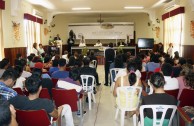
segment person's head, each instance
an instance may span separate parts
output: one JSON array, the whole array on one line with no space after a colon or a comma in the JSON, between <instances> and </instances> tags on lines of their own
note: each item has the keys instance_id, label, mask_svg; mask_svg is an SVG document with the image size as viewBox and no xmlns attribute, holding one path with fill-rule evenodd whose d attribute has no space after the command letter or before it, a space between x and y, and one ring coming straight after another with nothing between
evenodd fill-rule
<instances>
[{"instance_id":1,"label":"person's head","mask_svg":"<svg viewBox=\"0 0 194 126\"><path fill-rule=\"evenodd\" d=\"M33 75L29 77L25 80L25 88L29 93L29 94L33 95L34 94L40 93L41 89L42 89L41 80L38 76L34 75Z\"/></svg>"},{"instance_id":2,"label":"person's head","mask_svg":"<svg viewBox=\"0 0 194 126\"><path fill-rule=\"evenodd\" d=\"M37 49L37 43L33 43L33 48Z\"/></svg>"},{"instance_id":3,"label":"person's head","mask_svg":"<svg viewBox=\"0 0 194 126\"><path fill-rule=\"evenodd\" d=\"M58 61L60 60L53 60L52 63L53 67L58 67Z\"/></svg>"},{"instance_id":4,"label":"person's head","mask_svg":"<svg viewBox=\"0 0 194 126\"><path fill-rule=\"evenodd\" d=\"M0 100L0 126L9 126L11 122L12 115L15 114L16 111L15 110L13 106L11 105L10 105L8 101Z\"/></svg>"},{"instance_id":5,"label":"person's head","mask_svg":"<svg viewBox=\"0 0 194 126\"><path fill-rule=\"evenodd\" d=\"M62 58L60 60L59 58L58 64L59 68L67 66L66 65L66 60Z\"/></svg>"},{"instance_id":6,"label":"person's head","mask_svg":"<svg viewBox=\"0 0 194 126\"><path fill-rule=\"evenodd\" d=\"M97 40L97 43L100 43L100 40Z\"/></svg>"},{"instance_id":7,"label":"person's head","mask_svg":"<svg viewBox=\"0 0 194 126\"><path fill-rule=\"evenodd\" d=\"M170 42L169 47L173 47L173 44L171 43Z\"/></svg>"},{"instance_id":8,"label":"person's head","mask_svg":"<svg viewBox=\"0 0 194 126\"><path fill-rule=\"evenodd\" d=\"M70 78L74 80L75 81L79 80L80 78L79 73L79 69L75 69L77 68L73 69L72 69L70 73Z\"/></svg>"},{"instance_id":9,"label":"person's head","mask_svg":"<svg viewBox=\"0 0 194 126\"><path fill-rule=\"evenodd\" d=\"M164 45L160 42L159 44L158 42L158 46L161 47Z\"/></svg>"},{"instance_id":10,"label":"person's head","mask_svg":"<svg viewBox=\"0 0 194 126\"><path fill-rule=\"evenodd\" d=\"M86 57L83 59L84 66L89 66L90 60L90 58Z\"/></svg>"},{"instance_id":11,"label":"person's head","mask_svg":"<svg viewBox=\"0 0 194 126\"><path fill-rule=\"evenodd\" d=\"M9 59L5 58L0 62L0 69L7 69L9 66Z\"/></svg>"},{"instance_id":12,"label":"person's head","mask_svg":"<svg viewBox=\"0 0 194 126\"><path fill-rule=\"evenodd\" d=\"M113 47L113 43L111 41L109 44L110 49L111 48Z\"/></svg>"},{"instance_id":13,"label":"person's head","mask_svg":"<svg viewBox=\"0 0 194 126\"><path fill-rule=\"evenodd\" d=\"M136 65L134 61L129 61L127 65L127 70L129 74L128 76L128 80L130 84L130 86L134 85L137 81L137 77L135 73L136 69Z\"/></svg>"},{"instance_id":14,"label":"person's head","mask_svg":"<svg viewBox=\"0 0 194 126\"><path fill-rule=\"evenodd\" d=\"M41 62L41 60L39 56L35 56L32 61L32 62L36 63L37 62Z\"/></svg>"},{"instance_id":15,"label":"person's head","mask_svg":"<svg viewBox=\"0 0 194 126\"><path fill-rule=\"evenodd\" d=\"M43 49L41 48L43 48L42 44L39 44L39 48Z\"/></svg>"},{"instance_id":16,"label":"person's head","mask_svg":"<svg viewBox=\"0 0 194 126\"><path fill-rule=\"evenodd\" d=\"M60 58L59 54L56 54L54 59L59 60Z\"/></svg>"},{"instance_id":17,"label":"person's head","mask_svg":"<svg viewBox=\"0 0 194 126\"><path fill-rule=\"evenodd\" d=\"M142 59L140 57L136 57L133 61L135 64L136 70L137 68L140 72L142 69Z\"/></svg>"},{"instance_id":18,"label":"person's head","mask_svg":"<svg viewBox=\"0 0 194 126\"><path fill-rule=\"evenodd\" d=\"M192 71L191 71L186 75L185 76L185 80L184 78L185 84L186 86L191 88L194 89L194 72Z\"/></svg>"},{"instance_id":19,"label":"person's head","mask_svg":"<svg viewBox=\"0 0 194 126\"><path fill-rule=\"evenodd\" d=\"M92 49L90 52L91 57L92 56L94 56L94 51Z\"/></svg>"},{"instance_id":20,"label":"person's head","mask_svg":"<svg viewBox=\"0 0 194 126\"><path fill-rule=\"evenodd\" d=\"M184 58L179 58L179 65L181 66L185 64L186 64L186 59Z\"/></svg>"},{"instance_id":21,"label":"person's head","mask_svg":"<svg viewBox=\"0 0 194 126\"><path fill-rule=\"evenodd\" d=\"M43 59L45 57L45 53L42 53L41 56Z\"/></svg>"},{"instance_id":22,"label":"person's head","mask_svg":"<svg viewBox=\"0 0 194 126\"><path fill-rule=\"evenodd\" d=\"M30 56L32 56L33 59L36 55L33 53L30 54Z\"/></svg>"},{"instance_id":23,"label":"person's head","mask_svg":"<svg viewBox=\"0 0 194 126\"><path fill-rule=\"evenodd\" d=\"M27 57L28 61L32 61L33 57L31 56L29 56Z\"/></svg>"},{"instance_id":24,"label":"person's head","mask_svg":"<svg viewBox=\"0 0 194 126\"><path fill-rule=\"evenodd\" d=\"M159 59L158 55L153 54L151 57L150 61L155 63L159 63Z\"/></svg>"},{"instance_id":25,"label":"person's head","mask_svg":"<svg viewBox=\"0 0 194 126\"><path fill-rule=\"evenodd\" d=\"M14 69L17 73L18 76L16 77L19 78L20 77L23 71L23 68L20 66L16 65L14 68Z\"/></svg>"},{"instance_id":26,"label":"person's head","mask_svg":"<svg viewBox=\"0 0 194 126\"><path fill-rule=\"evenodd\" d=\"M122 54L120 54L116 56L114 63L114 67L117 68L123 68L123 58Z\"/></svg>"},{"instance_id":27,"label":"person's head","mask_svg":"<svg viewBox=\"0 0 194 126\"><path fill-rule=\"evenodd\" d=\"M75 57L78 57L79 55L77 51L75 51L74 54Z\"/></svg>"},{"instance_id":28,"label":"person's head","mask_svg":"<svg viewBox=\"0 0 194 126\"><path fill-rule=\"evenodd\" d=\"M16 53L16 59L18 59L22 58L22 56L19 52L17 55Z\"/></svg>"},{"instance_id":29,"label":"person's head","mask_svg":"<svg viewBox=\"0 0 194 126\"><path fill-rule=\"evenodd\" d=\"M5 71L0 79L2 81L9 87L13 87L16 80L18 76L17 72L12 68L10 68L6 70Z\"/></svg>"},{"instance_id":30,"label":"person's head","mask_svg":"<svg viewBox=\"0 0 194 126\"><path fill-rule=\"evenodd\" d=\"M185 64L181 66L182 69L180 73L180 76L185 76L186 75L193 70L193 66L189 64Z\"/></svg>"},{"instance_id":31,"label":"person's head","mask_svg":"<svg viewBox=\"0 0 194 126\"><path fill-rule=\"evenodd\" d=\"M154 88L158 89L159 88L163 88L165 84L165 80L163 75L161 74L163 73L157 72L156 72L152 74L150 78L150 82L152 86L153 85Z\"/></svg>"},{"instance_id":32,"label":"person's head","mask_svg":"<svg viewBox=\"0 0 194 126\"><path fill-rule=\"evenodd\" d=\"M41 69L43 69L44 65L42 62L37 62L36 64L35 62L34 68Z\"/></svg>"},{"instance_id":33,"label":"person's head","mask_svg":"<svg viewBox=\"0 0 194 126\"><path fill-rule=\"evenodd\" d=\"M64 55L68 54L68 51L66 49L64 52Z\"/></svg>"},{"instance_id":34,"label":"person's head","mask_svg":"<svg viewBox=\"0 0 194 126\"><path fill-rule=\"evenodd\" d=\"M22 69L25 69L25 67L27 63L26 59L22 58L20 61L20 62Z\"/></svg>"},{"instance_id":35,"label":"person's head","mask_svg":"<svg viewBox=\"0 0 194 126\"><path fill-rule=\"evenodd\" d=\"M168 63L164 63L161 68L161 70L164 76L171 76L172 74L172 65Z\"/></svg>"},{"instance_id":36,"label":"person's head","mask_svg":"<svg viewBox=\"0 0 194 126\"><path fill-rule=\"evenodd\" d=\"M36 76L40 78L41 78L42 73L42 69L36 68L34 68L32 72L32 75Z\"/></svg>"},{"instance_id":37,"label":"person's head","mask_svg":"<svg viewBox=\"0 0 194 126\"><path fill-rule=\"evenodd\" d=\"M179 59L179 52L177 51L174 52L174 57L175 59Z\"/></svg>"},{"instance_id":38,"label":"person's head","mask_svg":"<svg viewBox=\"0 0 194 126\"><path fill-rule=\"evenodd\" d=\"M46 56L44 59L44 63L49 63L51 60L50 56Z\"/></svg>"},{"instance_id":39,"label":"person's head","mask_svg":"<svg viewBox=\"0 0 194 126\"><path fill-rule=\"evenodd\" d=\"M164 63L168 63L172 65L174 64L173 60L169 57L165 57Z\"/></svg>"},{"instance_id":40,"label":"person's head","mask_svg":"<svg viewBox=\"0 0 194 126\"><path fill-rule=\"evenodd\" d=\"M187 62L186 60L187 64L193 65L193 60L189 58L188 60L187 58Z\"/></svg>"}]
</instances>

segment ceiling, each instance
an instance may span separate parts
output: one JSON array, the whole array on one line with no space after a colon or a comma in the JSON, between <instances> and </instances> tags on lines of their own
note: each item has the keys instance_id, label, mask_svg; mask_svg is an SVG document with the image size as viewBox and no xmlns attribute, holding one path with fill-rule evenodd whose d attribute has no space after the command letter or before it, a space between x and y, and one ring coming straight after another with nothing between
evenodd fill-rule
<instances>
[{"instance_id":1,"label":"ceiling","mask_svg":"<svg viewBox=\"0 0 194 126\"><path fill-rule=\"evenodd\" d=\"M44 7L47 12L64 13L99 13L116 12L120 13L123 12L145 12L145 10L148 10L153 9L153 5L160 1L160 2L167 1L165 0L25 0L27 1L34 5ZM144 9L138 10L139 9L133 10L127 10L123 8L126 6L140 6L144 7ZM76 8L78 7L90 7L91 9L92 10L78 11L73 11L72 8Z\"/></svg>"}]
</instances>

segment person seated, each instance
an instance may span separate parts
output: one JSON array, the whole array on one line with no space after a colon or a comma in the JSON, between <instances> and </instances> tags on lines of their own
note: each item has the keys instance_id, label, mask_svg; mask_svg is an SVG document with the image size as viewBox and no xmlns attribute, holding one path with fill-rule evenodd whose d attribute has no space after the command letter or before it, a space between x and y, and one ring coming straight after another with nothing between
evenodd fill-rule
<instances>
[{"instance_id":1,"label":"person seated","mask_svg":"<svg viewBox=\"0 0 194 126\"><path fill-rule=\"evenodd\" d=\"M58 64L59 70L54 72L53 72L51 76L53 77L51 78L59 78L57 79L61 78L64 78L69 77L69 72L67 71L65 71L66 65L66 60L62 58L60 60L59 58Z\"/></svg>"},{"instance_id":2,"label":"person seated","mask_svg":"<svg viewBox=\"0 0 194 126\"><path fill-rule=\"evenodd\" d=\"M8 68L10 63L9 60L10 59L5 58L1 61L0 62L0 77L3 75L4 71Z\"/></svg>"},{"instance_id":3,"label":"person seated","mask_svg":"<svg viewBox=\"0 0 194 126\"><path fill-rule=\"evenodd\" d=\"M43 68L44 66L45 65L41 62L37 62L35 65L35 67L33 69L34 72L36 69L39 69L43 72L42 77L43 78L47 78L51 79L50 75L49 75L47 70Z\"/></svg>"},{"instance_id":4,"label":"person seated","mask_svg":"<svg viewBox=\"0 0 194 126\"><path fill-rule=\"evenodd\" d=\"M178 77L182 69L182 67L181 66L185 64L186 64L186 59L182 58L178 58L180 59L178 60L176 66L173 66L172 73L172 77Z\"/></svg>"},{"instance_id":5,"label":"person seated","mask_svg":"<svg viewBox=\"0 0 194 126\"><path fill-rule=\"evenodd\" d=\"M36 76L32 75L32 76L26 79L25 84L25 88L27 92L28 90L29 96L23 96L19 95L9 100L9 103L13 105L16 109L25 110L42 110L42 109L46 111L49 117L51 116L52 117L57 118L59 117L62 110L65 109L66 109L65 116L66 120L66 124L68 124L68 123L72 125L73 124L72 113L69 105L63 105L59 107L58 106L58 111L54 106L52 101L48 99L45 99L39 98L39 95L42 89L42 83L40 78Z\"/></svg>"},{"instance_id":6,"label":"person seated","mask_svg":"<svg viewBox=\"0 0 194 126\"><path fill-rule=\"evenodd\" d=\"M164 86L164 90L172 90L179 89L179 87L178 80L175 78L173 78L171 77L172 73L172 65L168 63L164 63L161 68L161 70L164 76L164 78L166 82L166 84Z\"/></svg>"},{"instance_id":7,"label":"person seated","mask_svg":"<svg viewBox=\"0 0 194 126\"><path fill-rule=\"evenodd\" d=\"M96 83L98 85L100 85L98 75L98 73L97 73L95 68L93 68L89 67L90 59L87 57L86 57L83 59L84 67L80 68L80 75L91 75L95 77ZM89 80L90 85L91 83L91 81Z\"/></svg>"},{"instance_id":8,"label":"person seated","mask_svg":"<svg viewBox=\"0 0 194 126\"><path fill-rule=\"evenodd\" d=\"M30 69L28 65L27 67L27 63L26 59L22 58L18 63L19 64L14 64L17 66L21 66L22 68L22 72L21 77L27 78L32 75L31 73L26 70Z\"/></svg>"},{"instance_id":9,"label":"person seated","mask_svg":"<svg viewBox=\"0 0 194 126\"><path fill-rule=\"evenodd\" d=\"M45 52L43 48L42 44L39 44L38 53L40 56L42 53L46 53Z\"/></svg>"},{"instance_id":10,"label":"person seated","mask_svg":"<svg viewBox=\"0 0 194 126\"><path fill-rule=\"evenodd\" d=\"M17 92L12 89L12 88L14 85L15 81L16 81L18 76L16 71L12 68L10 68L5 71L0 79L0 95L2 95L2 99L4 100L8 100L13 97L17 96Z\"/></svg>"},{"instance_id":11,"label":"person seated","mask_svg":"<svg viewBox=\"0 0 194 126\"><path fill-rule=\"evenodd\" d=\"M79 61L79 55L77 51L76 50L72 56L70 56L68 65L66 66L71 67L75 66L75 63Z\"/></svg>"},{"instance_id":12,"label":"person seated","mask_svg":"<svg viewBox=\"0 0 194 126\"><path fill-rule=\"evenodd\" d=\"M54 41L61 40L60 36L59 35L58 33L54 38Z\"/></svg>"},{"instance_id":13,"label":"person seated","mask_svg":"<svg viewBox=\"0 0 194 126\"><path fill-rule=\"evenodd\" d=\"M93 46L101 47L102 45L103 44L99 41L101 40L97 40L97 43Z\"/></svg>"},{"instance_id":14,"label":"person seated","mask_svg":"<svg viewBox=\"0 0 194 126\"><path fill-rule=\"evenodd\" d=\"M59 70L58 65L58 60L53 60L52 63L52 67L50 67L49 72L50 75L52 75L52 73Z\"/></svg>"},{"instance_id":15,"label":"person seated","mask_svg":"<svg viewBox=\"0 0 194 126\"><path fill-rule=\"evenodd\" d=\"M9 104L9 102L2 100L0 100L0 126L18 126L16 119L16 112L14 107L12 106L14 105Z\"/></svg>"},{"instance_id":16,"label":"person seated","mask_svg":"<svg viewBox=\"0 0 194 126\"><path fill-rule=\"evenodd\" d=\"M64 55L62 55L62 58L66 60L66 64L70 63L69 62L70 53L67 52L69 51L64 51Z\"/></svg>"},{"instance_id":17,"label":"person seated","mask_svg":"<svg viewBox=\"0 0 194 126\"><path fill-rule=\"evenodd\" d=\"M118 77L118 78L115 83L113 94L116 98L117 94L116 91L117 89L117 87L130 86L141 86L141 84L138 77L137 76L135 72L136 71L136 67L135 62L131 61L129 61L127 67L127 74L123 76Z\"/></svg>"},{"instance_id":18,"label":"person seated","mask_svg":"<svg viewBox=\"0 0 194 126\"><path fill-rule=\"evenodd\" d=\"M35 67L34 66L34 62L32 61L34 57L30 55L30 56L27 57L28 63L27 61L27 65L31 68Z\"/></svg>"},{"instance_id":19,"label":"person seated","mask_svg":"<svg viewBox=\"0 0 194 126\"><path fill-rule=\"evenodd\" d=\"M14 86L12 87L15 88L21 88L23 91L24 87L24 82L26 79L20 75L23 73L23 68L22 67L17 65L17 66L14 67L15 70L18 74L19 75L16 81Z\"/></svg>"},{"instance_id":20,"label":"person seated","mask_svg":"<svg viewBox=\"0 0 194 126\"><path fill-rule=\"evenodd\" d=\"M159 67L160 67L159 60L159 59L158 55L152 54L150 58L150 62L147 63L145 69L146 67L146 71L148 72L152 71L150 72L154 72L155 69Z\"/></svg>"},{"instance_id":21,"label":"person seated","mask_svg":"<svg viewBox=\"0 0 194 126\"><path fill-rule=\"evenodd\" d=\"M177 105L177 100L172 96L165 93L164 89L165 83L165 79L162 73L156 72L151 75L150 80L151 86L153 87L154 91L154 93L150 95L146 96L142 98L142 105ZM151 109L146 109L144 113L144 126L151 126L153 122L153 113ZM163 126L167 126L172 112L171 111L167 111L163 125ZM157 117L160 118L161 118L161 114L157 114Z\"/></svg>"},{"instance_id":22,"label":"person seated","mask_svg":"<svg viewBox=\"0 0 194 126\"><path fill-rule=\"evenodd\" d=\"M80 47L85 47L86 45L85 40L83 35L80 40L79 48Z\"/></svg>"},{"instance_id":23,"label":"person seated","mask_svg":"<svg viewBox=\"0 0 194 126\"><path fill-rule=\"evenodd\" d=\"M48 69L52 66L51 61L51 60L50 56L46 56L44 59L44 67L43 68L47 69L48 67Z\"/></svg>"}]
</instances>

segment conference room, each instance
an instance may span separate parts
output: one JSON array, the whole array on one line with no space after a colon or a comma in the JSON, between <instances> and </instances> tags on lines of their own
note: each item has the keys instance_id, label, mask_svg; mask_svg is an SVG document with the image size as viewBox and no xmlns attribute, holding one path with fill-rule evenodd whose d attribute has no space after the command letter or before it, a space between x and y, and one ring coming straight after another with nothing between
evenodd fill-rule
<instances>
[{"instance_id":1,"label":"conference room","mask_svg":"<svg viewBox=\"0 0 194 126\"><path fill-rule=\"evenodd\" d=\"M190 126L194 125L194 89L194 83L193 79L194 75L193 67L194 57L193 53L194 47L194 0L91 0L0 0L0 110L7 110L0 112L0 125L27 126L46 126L50 125L67 126L126 126L131 125L138 126ZM10 121L4 123L1 119L6 117L3 112L9 113ZM18 104L19 101L24 104Z\"/></svg>"}]
</instances>

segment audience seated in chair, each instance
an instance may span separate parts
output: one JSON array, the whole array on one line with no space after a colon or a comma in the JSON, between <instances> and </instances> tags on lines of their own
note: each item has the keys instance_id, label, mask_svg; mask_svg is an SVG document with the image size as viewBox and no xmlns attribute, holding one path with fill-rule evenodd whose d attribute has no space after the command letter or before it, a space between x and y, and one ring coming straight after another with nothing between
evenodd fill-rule
<instances>
[{"instance_id":1,"label":"audience seated in chair","mask_svg":"<svg viewBox=\"0 0 194 126\"><path fill-rule=\"evenodd\" d=\"M54 106L52 101L47 99L43 99L39 98L39 95L42 89L42 84L41 79L34 75L32 75L32 76L26 79L25 84L25 89L29 92L29 96L28 97L19 95L9 100L9 103L13 105L16 109L25 110L39 110L43 109L47 112L49 116L56 118L58 118L59 117L62 110L66 109L66 112L64 113L66 120L68 117L69 121L65 122L68 124L69 123L73 123L72 120L73 120L72 117L71 110L69 106L70 105L63 105L59 107L58 106L58 111Z\"/></svg>"},{"instance_id":2,"label":"audience seated in chair","mask_svg":"<svg viewBox=\"0 0 194 126\"><path fill-rule=\"evenodd\" d=\"M27 63L26 59L22 59L24 58L20 59L19 64L15 64L15 67L17 65L22 67L23 70L21 76L22 77L26 78L31 76L32 74L29 72L27 71L30 71L30 67L26 65L28 64Z\"/></svg>"},{"instance_id":3,"label":"audience seated in chair","mask_svg":"<svg viewBox=\"0 0 194 126\"><path fill-rule=\"evenodd\" d=\"M156 68L160 67L159 60L159 59L158 55L152 54L150 58L152 58L149 60L151 61L146 64L146 70L147 72L152 71L153 73Z\"/></svg>"},{"instance_id":4,"label":"audience seated in chair","mask_svg":"<svg viewBox=\"0 0 194 126\"><path fill-rule=\"evenodd\" d=\"M18 71L18 75L19 75L16 81L14 86L12 87L15 88L21 88L23 91L24 87L24 82L26 79L20 75L23 73L23 68L20 66L15 66L14 68L17 73Z\"/></svg>"},{"instance_id":5,"label":"audience seated in chair","mask_svg":"<svg viewBox=\"0 0 194 126\"><path fill-rule=\"evenodd\" d=\"M166 84L164 86L164 90L172 90L180 88L179 87L178 80L175 78L173 78L171 77L172 73L172 65L168 63L164 63L161 68L161 70L164 76Z\"/></svg>"},{"instance_id":6,"label":"audience seated in chair","mask_svg":"<svg viewBox=\"0 0 194 126\"><path fill-rule=\"evenodd\" d=\"M6 100L10 100L9 99L14 97L18 95L17 94L12 88L13 87L16 80L18 76L17 72L12 68L10 68L5 71L0 79L0 95L2 95L2 99Z\"/></svg>"},{"instance_id":7,"label":"audience seated in chair","mask_svg":"<svg viewBox=\"0 0 194 126\"><path fill-rule=\"evenodd\" d=\"M150 81L152 88L153 86L154 92L154 93L150 95L143 97L142 101L142 105L177 105L177 100L172 96L165 93L164 89L165 83L165 79L163 75L161 73L157 72L151 75ZM144 122L146 122L143 124L147 124L144 126L151 126L152 124L152 120L153 122L152 118L153 118L152 112L153 113L151 109L147 109L144 114L145 114ZM163 124L165 124L162 126L167 126L169 119L171 115L172 111L167 111L167 115L165 117L166 120L165 120ZM161 118L161 114L158 114L157 117L160 118Z\"/></svg>"},{"instance_id":8,"label":"audience seated in chair","mask_svg":"<svg viewBox=\"0 0 194 126\"><path fill-rule=\"evenodd\" d=\"M16 119L16 112L14 107L6 101L2 100L0 100L0 126L18 126Z\"/></svg>"},{"instance_id":9,"label":"audience seated in chair","mask_svg":"<svg viewBox=\"0 0 194 126\"><path fill-rule=\"evenodd\" d=\"M52 63L52 67L50 67L49 72L50 75L52 75L52 73L59 70L58 65L58 60L53 60Z\"/></svg>"},{"instance_id":10,"label":"audience seated in chair","mask_svg":"<svg viewBox=\"0 0 194 126\"><path fill-rule=\"evenodd\" d=\"M10 64L9 59L5 58L1 61L0 62L0 79L6 69L9 67L9 62Z\"/></svg>"},{"instance_id":11,"label":"audience seated in chair","mask_svg":"<svg viewBox=\"0 0 194 126\"><path fill-rule=\"evenodd\" d=\"M61 78L64 78L69 77L69 72L67 71L65 71L66 65L66 60L62 58L60 60L59 58L58 64L59 70L54 72L53 72L51 76L53 77L51 78L59 78L57 79Z\"/></svg>"},{"instance_id":12,"label":"audience seated in chair","mask_svg":"<svg viewBox=\"0 0 194 126\"><path fill-rule=\"evenodd\" d=\"M46 69L51 67L52 66L51 61L51 60L50 56L46 56L44 59L44 64L43 68Z\"/></svg>"},{"instance_id":13,"label":"audience seated in chair","mask_svg":"<svg viewBox=\"0 0 194 126\"><path fill-rule=\"evenodd\" d=\"M97 73L95 68L93 68L89 67L90 59L87 57L86 57L83 59L84 67L80 68L80 75L91 75L95 77L96 83L98 85L100 85L98 75L98 73ZM89 82L90 84L90 81Z\"/></svg>"}]
</instances>

